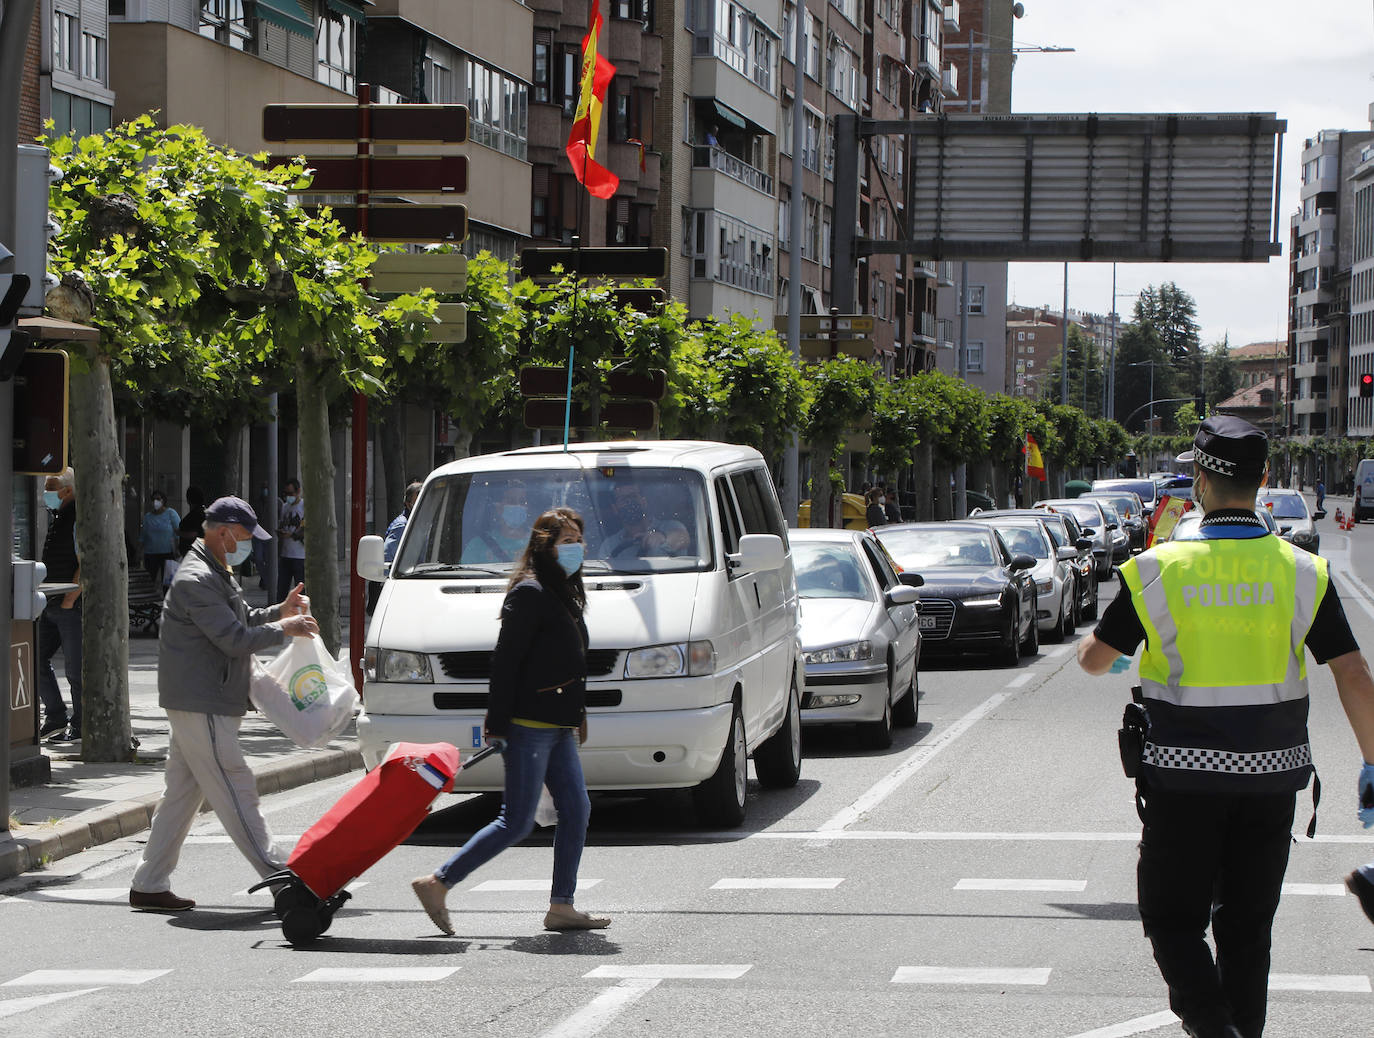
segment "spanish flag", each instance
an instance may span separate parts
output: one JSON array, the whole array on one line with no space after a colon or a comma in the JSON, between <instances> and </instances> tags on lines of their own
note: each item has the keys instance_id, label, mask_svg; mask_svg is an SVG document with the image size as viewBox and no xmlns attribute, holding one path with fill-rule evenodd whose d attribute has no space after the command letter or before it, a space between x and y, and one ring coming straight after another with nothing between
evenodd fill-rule
<instances>
[{"instance_id":1,"label":"spanish flag","mask_svg":"<svg viewBox=\"0 0 1374 1038\"><path fill-rule=\"evenodd\" d=\"M583 55L579 101L566 149L575 176L594 197L609 198L615 193L619 183L618 177L594 161L595 148L606 91L616 72L615 66L598 53L599 36L604 24L599 9L599 0L592 0L589 29L583 40Z\"/></svg>"},{"instance_id":2,"label":"spanish flag","mask_svg":"<svg viewBox=\"0 0 1374 1038\"><path fill-rule=\"evenodd\" d=\"M1046 474L1041 451L1038 444L1033 435L1028 433L1026 446L1027 470L1027 475L1035 478L1042 482L1046 482Z\"/></svg>"}]
</instances>

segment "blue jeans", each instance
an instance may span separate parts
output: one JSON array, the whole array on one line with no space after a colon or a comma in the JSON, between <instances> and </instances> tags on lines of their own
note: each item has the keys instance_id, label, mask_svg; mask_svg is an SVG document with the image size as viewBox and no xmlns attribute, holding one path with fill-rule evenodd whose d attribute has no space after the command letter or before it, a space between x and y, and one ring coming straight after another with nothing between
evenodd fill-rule
<instances>
[{"instance_id":1,"label":"blue jeans","mask_svg":"<svg viewBox=\"0 0 1374 1038\"><path fill-rule=\"evenodd\" d=\"M63 720L69 717L52 664L53 657L60 648L64 656L64 671L71 689L73 705L70 715L71 726L75 733L80 733L82 708L82 600L79 596L71 609L61 609L61 597L53 597L43 611L38 624L37 681L39 698L44 708L45 720Z\"/></svg>"},{"instance_id":2,"label":"blue jeans","mask_svg":"<svg viewBox=\"0 0 1374 1038\"><path fill-rule=\"evenodd\" d=\"M505 770L504 801L500 816L477 833L434 873L449 889L507 848L524 839L534 829L534 818L542 787L547 784L559 815L555 831L551 903L573 904L578 872L590 816L590 804L580 763L577 730L562 728L533 728L512 723L504 756Z\"/></svg>"}]
</instances>

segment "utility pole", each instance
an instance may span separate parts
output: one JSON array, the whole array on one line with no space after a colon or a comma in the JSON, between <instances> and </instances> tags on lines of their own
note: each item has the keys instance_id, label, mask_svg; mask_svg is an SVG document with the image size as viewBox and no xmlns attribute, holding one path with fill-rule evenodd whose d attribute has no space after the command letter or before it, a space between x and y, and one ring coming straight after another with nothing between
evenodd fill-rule
<instances>
[{"instance_id":1,"label":"utility pole","mask_svg":"<svg viewBox=\"0 0 1374 1038\"><path fill-rule=\"evenodd\" d=\"M959 379L963 382L967 383L968 286L968 264L965 260L961 265L961 275L959 299L960 334L957 359L957 370ZM967 462L961 462L957 467L955 475L955 513L957 518L964 518L968 515L967 498Z\"/></svg>"},{"instance_id":2,"label":"utility pole","mask_svg":"<svg viewBox=\"0 0 1374 1038\"><path fill-rule=\"evenodd\" d=\"M1063 279L1063 304L1061 334L1061 386L1060 401L1061 405L1068 405L1068 388L1067 384L1068 372L1067 348L1068 312L1068 263L1065 261Z\"/></svg>"},{"instance_id":3,"label":"utility pole","mask_svg":"<svg viewBox=\"0 0 1374 1038\"><path fill-rule=\"evenodd\" d=\"M800 339L801 282L802 276L801 238L803 229L804 181L802 150L804 136L805 34L807 11L805 0L796 0L794 20L794 80L793 84L791 192L789 214L789 269L787 339L794 367L801 367ZM789 523L797 523L801 500L799 434L794 428L784 454L783 509ZM816 525L816 517L813 511L812 525Z\"/></svg>"},{"instance_id":4,"label":"utility pole","mask_svg":"<svg viewBox=\"0 0 1374 1038\"><path fill-rule=\"evenodd\" d=\"M37 0L0 0L0 243L15 243L17 235L19 104L25 53ZM13 439L13 382L8 379L0 383L0 444L6 445L0 453L0 544L6 555L12 555L13 535L13 459L10 445ZM10 804L9 798L11 689L8 647L6 664L0 667L0 833L9 830ZM7 559L0 567L0 629L8 634L12 627L13 601L13 566ZM16 273L12 259L0 260L0 274Z\"/></svg>"}]
</instances>

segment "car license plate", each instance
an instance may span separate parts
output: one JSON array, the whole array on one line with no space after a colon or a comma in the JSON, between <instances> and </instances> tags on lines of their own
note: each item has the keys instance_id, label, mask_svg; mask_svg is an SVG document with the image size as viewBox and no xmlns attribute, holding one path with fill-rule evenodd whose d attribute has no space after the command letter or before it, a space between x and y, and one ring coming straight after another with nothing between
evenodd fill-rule
<instances>
[{"instance_id":1,"label":"car license plate","mask_svg":"<svg viewBox=\"0 0 1374 1038\"><path fill-rule=\"evenodd\" d=\"M936 622L937 618L934 616L918 616L918 630L932 630L936 628Z\"/></svg>"}]
</instances>

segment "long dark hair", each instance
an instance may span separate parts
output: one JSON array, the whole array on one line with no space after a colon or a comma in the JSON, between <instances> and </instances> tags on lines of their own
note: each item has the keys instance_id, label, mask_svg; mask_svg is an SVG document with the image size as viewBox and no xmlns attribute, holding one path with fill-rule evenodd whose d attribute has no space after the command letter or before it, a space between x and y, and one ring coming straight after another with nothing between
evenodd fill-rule
<instances>
[{"instance_id":1,"label":"long dark hair","mask_svg":"<svg viewBox=\"0 0 1374 1038\"><path fill-rule=\"evenodd\" d=\"M584 521L577 511L565 507L557 507L544 512L534 522L528 543L516 561L511 574L508 590L524 580L534 578L546 589L554 593L575 617L580 616L586 608L586 597L581 568L570 577L565 574L557 558L556 543L565 526L575 526L579 533L584 532Z\"/></svg>"}]
</instances>

